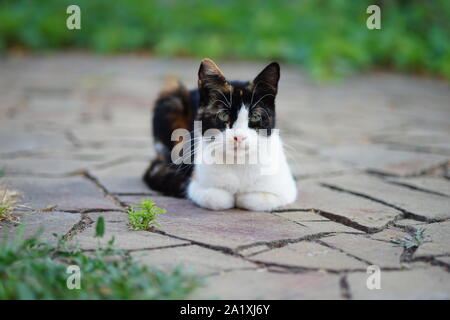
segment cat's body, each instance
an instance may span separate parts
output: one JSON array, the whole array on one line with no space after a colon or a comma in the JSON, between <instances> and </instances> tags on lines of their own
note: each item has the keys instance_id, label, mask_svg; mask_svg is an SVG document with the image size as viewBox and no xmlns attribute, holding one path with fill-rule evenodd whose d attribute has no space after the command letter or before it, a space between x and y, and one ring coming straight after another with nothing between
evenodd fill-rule
<instances>
[{"instance_id":1,"label":"cat's body","mask_svg":"<svg viewBox=\"0 0 450 320\"><path fill-rule=\"evenodd\" d=\"M272 210L294 201L297 193L296 186L285 157L281 140L275 126L275 100L279 76L279 66L275 63L270 64L252 82L228 82L218 68L211 60L204 59L199 70L199 90L186 91L179 83L173 84L164 90L156 102L153 121L153 132L158 156L152 163L143 178L150 187L167 195L182 197L185 196L200 206L214 210L221 210L238 207L250 210ZM180 128L192 133L196 132L200 135L190 140L171 141L173 130ZM181 156L183 160L194 160L194 164L186 163L179 163L180 159L174 159L173 152L175 146L181 147L183 141L189 144L188 153ZM195 129L194 120L201 124L201 129Z\"/></svg>"}]
</instances>

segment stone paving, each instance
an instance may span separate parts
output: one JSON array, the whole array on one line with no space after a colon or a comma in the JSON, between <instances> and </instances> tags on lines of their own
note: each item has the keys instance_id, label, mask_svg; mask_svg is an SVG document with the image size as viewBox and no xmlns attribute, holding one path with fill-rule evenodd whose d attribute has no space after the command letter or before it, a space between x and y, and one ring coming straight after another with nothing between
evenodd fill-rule
<instances>
[{"instance_id":1,"label":"stone paving","mask_svg":"<svg viewBox=\"0 0 450 320\"><path fill-rule=\"evenodd\" d=\"M54 55L11 57L0 59L0 166L6 173L1 183L22 193L24 207L16 212L24 223L26 234L31 234L44 227L43 238L50 239L52 233L64 234L84 249L95 249L94 222L101 215L106 220L106 240L115 235L117 246L128 251L140 263L168 270L181 264L205 278L205 285L194 293L192 298L281 299L450 299L450 86L443 81L381 72L359 75L337 84L318 85L311 82L295 67L283 65L278 102L278 120L291 165L299 185L299 197L295 203L274 212L253 212L238 210L213 212L199 208L186 200L163 197L142 184L141 176L153 153L150 135L150 107L167 75L178 75L188 86L195 86L198 60L168 60L128 56L108 57L68 53ZM130 231L127 225L126 207L149 197L168 212L159 218L161 226L152 231ZM256 74L265 63L218 62L225 74L237 79L246 79ZM413 234L419 228L423 228L426 242L409 250L391 241ZM366 283L370 264L381 268L381 289L368 290ZM2 222L0 233L14 233L15 226Z\"/></svg>"}]
</instances>

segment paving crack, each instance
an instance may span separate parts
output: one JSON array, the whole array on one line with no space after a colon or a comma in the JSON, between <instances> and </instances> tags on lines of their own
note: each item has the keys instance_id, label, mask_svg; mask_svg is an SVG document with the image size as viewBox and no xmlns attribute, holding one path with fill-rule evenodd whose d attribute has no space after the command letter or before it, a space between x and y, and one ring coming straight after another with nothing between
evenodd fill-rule
<instances>
[{"instance_id":1,"label":"paving crack","mask_svg":"<svg viewBox=\"0 0 450 320\"><path fill-rule=\"evenodd\" d=\"M296 239L285 239L273 241L266 241L256 242L248 245L244 245L233 249L226 247L213 245L204 243L170 234L161 230L155 229L151 231L148 231L156 233L171 237L180 240L187 241L191 243L205 248L214 250L219 251L227 255L230 255L244 260L248 262L255 263L261 265L265 267L272 266L277 266L287 268L298 271L299 268L295 267L288 266L280 264L275 264L252 260L245 256L239 253L239 251L255 246L261 245L261 244L269 246L272 249L277 247L281 247L289 243L293 243L301 241L309 241L323 237L333 233L322 233L308 236ZM303 270L313 270L318 271L322 268L300 268ZM333 272L337 272L335 269Z\"/></svg>"},{"instance_id":2,"label":"paving crack","mask_svg":"<svg viewBox=\"0 0 450 320\"><path fill-rule=\"evenodd\" d=\"M133 158L130 156L125 156L119 158L102 163L95 165L93 168L97 170L105 169L111 167L122 164L132 161Z\"/></svg>"},{"instance_id":3,"label":"paving crack","mask_svg":"<svg viewBox=\"0 0 450 320\"><path fill-rule=\"evenodd\" d=\"M295 266L278 263L272 262L266 262L258 260L253 260L249 259L248 261L251 262L256 263L266 268L271 272L284 273L301 273L312 272L323 273L340 274L350 272L366 272L366 269L359 268L351 269L337 269L318 267L313 267ZM270 268L275 267L275 270Z\"/></svg>"},{"instance_id":4,"label":"paving crack","mask_svg":"<svg viewBox=\"0 0 450 320\"><path fill-rule=\"evenodd\" d=\"M122 193L111 193L111 195L118 196L134 196L138 197L140 196L144 197L151 196L160 196L160 194L155 193L151 192L145 193L141 192L137 193L126 193L120 192Z\"/></svg>"},{"instance_id":5,"label":"paving crack","mask_svg":"<svg viewBox=\"0 0 450 320\"><path fill-rule=\"evenodd\" d=\"M286 246L287 244L300 242L303 241L311 241L335 234L335 232L321 232L319 233L313 234L298 238L292 238L284 239L269 241L260 241L252 243L245 245L238 246L235 250L235 252L237 252L254 247L259 246L264 246L264 245L270 248L270 249L279 248Z\"/></svg>"},{"instance_id":6,"label":"paving crack","mask_svg":"<svg viewBox=\"0 0 450 320\"><path fill-rule=\"evenodd\" d=\"M450 155L450 150L444 148L438 147L430 147L415 145L411 145L403 143L387 141L381 138L376 138L371 140L376 143L380 143L385 145L391 150L395 150L415 152L429 154L431 154Z\"/></svg>"},{"instance_id":7,"label":"paving crack","mask_svg":"<svg viewBox=\"0 0 450 320\"><path fill-rule=\"evenodd\" d=\"M122 249L121 251L128 253L144 251L150 251L157 250L174 248L181 247L191 246L194 244L190 243L182 243L184 244L179 244L163 246L148 248L128 249ZM80 251L87 252L93 252L97 250L95 249L83 249Z\"/></svg>"},{"instance_id":8,"label":"paving crack","mask_svg":"<svg viewBox=\"0 0 450 320\"><path fill-rule=\"evenodd\" d=\"M324 217L332 221L363 232L368 233L375 233L383 230L390 225L389 223L379 228L372 227L368 227L360 224L346 217L329 212L324 211L319 209L309 208L311 209L283 209L272 211L272 213L295 212L312 212L319 215ZM295 221L288 219L290 221L295 222Z\"/></svg>"},{"instance_id":9,"label":"paving crack","mask_svg":"<svg viewBox=\"0 0 450 320\"><path fill-rule=\"evenodd\" d=\"M410 261L413 262L424 262L431 265L440 267L444 269L445 271L450 272L450 265L436 259L436 257L432 256L425 256L421 257L415 257Z\"/></svg>"},{"instance_id":10,"label":"paving crack","mask_svg":"<svg viewBox=\"0 0 450 320\"><path fill-rule=\"evenodd\" d=\"M368 174L378 176L383 178L390 177L406 178L409 177L409 178L418 177L424 176L436 171L437 170L442 169L446 170L450 162L447 160L444 161L438 164L421 170L415 173L409 174L397 174L386 172L381 170L373 169L365 169L364 171Z\"/></svg>"},{"instance_id":11,"label":"paving crack","mask_svg":"<svg viewBox=\"0 0 450 320\"><path fill-rule=\"evenodd\" d=\"M446 219L430 219L426 217L413 213L402 208L392 204L380 199L370 196L366 194L346 189L340 187L325 183L321 183L321 186L323 186L336 191L347 193L368 199L369 200L376 202L395 209L402 213L402 218L408 218L419 221L424 222L441 222Z\"/></svg>"},{"instance_id":12,"label":"paving crack","mask_svg":"<svg viewBox=\"0 0 450 320\"><path fill-rule=\"evenodd\" d=\"M82 213L80 221L77 222L63 237L64 240L69 240L73 238L73 236L79 233L85 229L90 225L94 223L94 221L87 215Z\"/></svg>"},{"instance_id":13,"label":"paving crack","mask_svg":"<svg viewBox=\"0 0 450 320\"><path fill-rule=\"evenodd\" d=\"M202 247L214 250L219 251L226 254L231 255L242 257L243 256L238 254L232 249L227 247L212 245L181 237L174 235L158 229L155 229L147 231L167 236L176 239L191 242L189 243L195 244Z\"/></svg>"},{"instance_id":14,"label":"paving crack","mask_svg":"<svg viewBox=\"0 0 450 320\"><path fill-rule=\"evenodd\" d=\"M423 188L418 187L407 183L394 181L387 180L384 182L407 188L413 190L431 194L433 194L438 196L449 197L448 195L436 191L430 190Z\"/></svg>"},{"instance_id":15,"label":"paving crack","mask_svg":"<svg viewBox=\"0 0 450 320\"><path fill-rule=\"evenodd\" d=\"M373 265L373 263L347 252L341 249L331 245L318 239L318 240L314 241L319 244L329 248L340 252L363 263L369 265Z\"/></svg>"},{"instance_id":16,"label":"paving crack","mask_svg":"<svg viewBox=\"0 0 450 320\"><path fill-rule=\"evenodd\" d=\"M303 174L295 175L295 178L299 180L317 179L320 178L328 178L337 177L348 174L354 171L357 171L354 169L349 169L347 170L339 170L320 174Z\"/></svg>"},{"instance_id":17,"label":"paving crack","mask_svg":"<svg viewBox=\"0 0 450 320\"><path fill-rule=\"evenodd\" d=\"M80 209L59 209L54 211L57 211L69 213L94 213L113 212L124 212L124 210L116 209L97 208L84 208Z\"/></svg>"},{"instance_id":18,"label":"paving crack","mask_svg":"<svg viewBox=\"0 0 450 320\"><path fill-rule=\"evenodd\" d=\"M82 143L71 130L66 130L64 133L64 134L66 138L75 148L79 148L83 146Z\"/></svg>"},{"instance_id":19,"label":"paving crack","mask_svg":"<svg viewBox=\"0 0 450 320\"><path fill-rule=\"evenodd\" d=\"M80 175L86 178L95 184L102 192L104 196L108 199L112 201L118 206L125 210L129 207L124 203L117 197L112 194L101 184L97 178L92 175L87 171L83 171Z\"/></svg>"},{"instance_id":20,"label":"paving crack","mask_svg":"<svg viewBox=\"0 0 450 320\"><path fill-rule=\"evenodd\" d=\"M351 296L350 288L348 283L347 274L345 273L343 274L342 274L339 282L340 286L341 294L342 298L347 300L352 299L352 294Z\"/></svg>"}]
</instances>

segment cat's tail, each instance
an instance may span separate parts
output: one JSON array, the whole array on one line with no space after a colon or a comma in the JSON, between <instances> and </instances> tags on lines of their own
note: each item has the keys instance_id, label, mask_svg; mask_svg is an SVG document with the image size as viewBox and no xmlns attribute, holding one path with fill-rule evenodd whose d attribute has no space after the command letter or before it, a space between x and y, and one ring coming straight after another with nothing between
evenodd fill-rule
<instances>
[{"instance_id":1,"label":"cat's tail","mask_svg":"<svg viewBox=\"0 0 450 320\"><path fill-rule=\"evenodd\" d=\"M156 158L151 162L143 177L144 180L151 189L158 191L165 195L179 197L184 197L186 188L192 171L192 166L187 164L174 164L171 158L171 152L174 147L180 141L172 141L172 132L177 129L184 129L191 131L193 112L192 104L189 91L175 78L170 78L165 87L160 94L155 103L153 113L153 137L156 154Z\"/></svg>"}]
</instances>

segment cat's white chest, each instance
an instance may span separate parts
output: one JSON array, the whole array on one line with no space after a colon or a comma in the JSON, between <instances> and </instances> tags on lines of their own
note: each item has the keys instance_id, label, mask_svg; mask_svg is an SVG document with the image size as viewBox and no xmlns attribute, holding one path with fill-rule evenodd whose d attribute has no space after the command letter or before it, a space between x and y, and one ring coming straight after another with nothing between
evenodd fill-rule
<instances>
[{"instance_id":1,"label":"cat's white chest","mask_svg":"<svg viewBox=\"0 0 450 320\"><path fill-rule=\"evenodd\" d=\"M261 184L263 180L267 180L268 177L265 179L260 176L260 171L258 167L254 165L226 164L221 165L217 164L215 165L203 165L197 166L194 175L194 179L198 181L202 185L206 187L213 187L222 188L232 193L244 192L250 190L252 190L255 184Z\"/></svg>"},{"instance_id":2,"label":"cat's white chest","mask_svg":"<svg viewBox=\"0 0 450 320\"><path fill-rule=\"evenodd\" d=\"M272 164L269 171L267 167L256 164L200 164L196 165L193 175L187 190L188 198L200 206L215 210L220 210L232 208L236 206L242 208L259 211L269 211L294 201L297 193L297 189L282 149L277 152L279 156L272 167Z\"/></svg>"}]
</instances>

